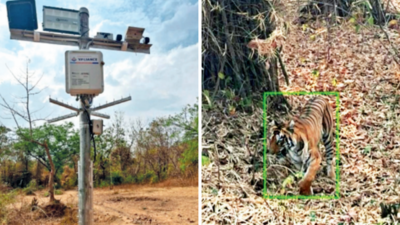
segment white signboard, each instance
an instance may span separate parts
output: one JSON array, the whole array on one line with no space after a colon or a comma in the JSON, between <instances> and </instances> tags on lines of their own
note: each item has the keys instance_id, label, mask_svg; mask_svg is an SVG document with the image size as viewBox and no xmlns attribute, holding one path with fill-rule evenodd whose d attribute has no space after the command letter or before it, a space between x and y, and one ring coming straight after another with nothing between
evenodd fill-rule
<instances>
[{"instance_id":1,"label":"white signboard","mask_svg":"<svg viewBox=\"0 0 400 225\"><path fill-rule=\"evenodd\" d=\"M79 10L73 10L53 7L43 6L43 31L50 31L66 33L75 34L80 34L80 27Z\"/></svg>"},{"instance_id":2,"label":"white signboard","mask_svg":"<svg viewBox=\"0 0 400 225\"><path fill-rule=\"evenodd\" d=\"M81 50L77 51L66 51L65 55L66 65L66 92L74 96L83 94L87 94L98 95L104 91L104 83L102 53L99 51L90 51Z\"/></svg>"}]
</instances>

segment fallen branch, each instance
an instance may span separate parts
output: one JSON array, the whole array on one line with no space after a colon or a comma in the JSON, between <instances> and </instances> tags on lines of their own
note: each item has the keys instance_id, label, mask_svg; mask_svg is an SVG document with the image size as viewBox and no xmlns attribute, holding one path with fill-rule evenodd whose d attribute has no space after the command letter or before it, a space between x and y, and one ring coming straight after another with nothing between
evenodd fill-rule
<instances>
[{"instance_id":1,"label":"fallen branch","mask_svg":"<svg viewBox=\"0 0 400 225\"><path fill-rule=\"evenodd\" d=\"M276 54L275 52L277 59L278 57L279 64L280 62L282 72L285 78L286 84L288 87L290 83L289 82L288 75L284 64L282 59L280 55L280 53L282 49L282 47L281 47L276 49Z\"/></svg>"}]
</instances>

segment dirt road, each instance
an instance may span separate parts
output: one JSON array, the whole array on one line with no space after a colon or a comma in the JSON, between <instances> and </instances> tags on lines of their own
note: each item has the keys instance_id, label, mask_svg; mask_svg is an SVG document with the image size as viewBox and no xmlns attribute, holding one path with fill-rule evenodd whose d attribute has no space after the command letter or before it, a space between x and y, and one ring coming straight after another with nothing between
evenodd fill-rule
<instances>
[{"instance_id":1,"label":"dirt road","mask_svg":"<svg viewBox=\"0 0 400 225\"><path fill-rule=\"evenodd\" d=\"M198 187L157 187L135 186L115 187L111 190L111 188L95 189L93 198L94 212L94 224L104 225L129 224L198 224ZM63 195L56 195L56 199L67 205L76 208L78 203L77 190L63 192ZM20 197L21 202L30 203L34 197L38 199L39 205L48 201L48 197L44 197L44 191L35 192L36 196L27 196ZM58 224L61 219L42 219L41 223L46 224Z\"/></svg>"}]
</instances>

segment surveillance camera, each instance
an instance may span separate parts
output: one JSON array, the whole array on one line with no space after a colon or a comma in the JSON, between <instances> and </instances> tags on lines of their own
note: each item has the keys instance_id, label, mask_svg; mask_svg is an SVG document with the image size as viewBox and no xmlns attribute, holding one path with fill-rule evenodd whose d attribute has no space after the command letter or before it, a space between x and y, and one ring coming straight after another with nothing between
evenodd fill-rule
<instances>
[{"instance_id":1,"label":"surveillance camera","mask_svg":"<svg viewBox=\"0 0 400 225\"><path fill-rule=\"evenodd\" d=\"M144 44L149 44L150 40L150 38L148 37L144 37Z\"/></svg>"},{"instance_id":2,"label":"surveillance camera","mask_svg":"<svg viewBox=\"0 0 400 225\"><path fill-rule=\"evenodd\" d=\"M116 41L120 41L119 42L122 40L122 35L120 34L119 33L116 37Z\"/></svg>"}]
</instances>

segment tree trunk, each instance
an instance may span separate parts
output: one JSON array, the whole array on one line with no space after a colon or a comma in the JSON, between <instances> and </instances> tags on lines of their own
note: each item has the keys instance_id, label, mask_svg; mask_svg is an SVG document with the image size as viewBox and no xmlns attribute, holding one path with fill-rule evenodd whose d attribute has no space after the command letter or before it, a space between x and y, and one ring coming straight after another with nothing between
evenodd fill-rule
<instances>
[{"instance_id":1,"label":"tree trunk","mask_svg":"<svg viewBox=\"0 0 400 225\"><path fill-rule=\"evenodd\" d=\"M49 191L50 201L51 203L55 202L54 193L54 185L55 167L50 154L50 149L49 151L48 145L46 141L44 141L44 143L39 142L35 140L30 139L27 140L33 143L37 144L41 146L45 149L46 154L49 160L50 167L49 184Z\"/></svg>"},{"instance_id":2,"label":"tree trunk","mask_svg":"<svg viewBox=\"0 0 400 225\"><path fill-rule=\"evenodd\" d=\"M35 174L36 183L39 187L40 184L41 174L41 165L39 161L39 159L37 159L37 162Z\"/></svg>"},{"instance_id":3,"label":"tree trunk","mask_svg":"<svg viewBox=\"0 0 400 225\"><path fill-rule=\"evenodd\" d=\"M141 166L140 167L141 163L142 162L138 161L137 166L135 173L135 177L138 173L139 174Z\"/></svg>"},{"instance_id":4,"label":"tree trunk","mask_svg":"<svg viewBox=\"0 0 400 225\"><path fill-rule=\"evenodd\" d=\"M50 172L49 181L49 194L50 198L49 202L52 203L56 202L55 201L54 192L54 171L53 168Z\"/></svg>"},{"instance_id":5,"label":"tree trunk","mask_svg":"<svg viewBox=\"0 0 400 225\"><path fill-rule=\"evenodd\" d=\"M78 172L78 158L75 154L72 158L74 169L74 173L77 174Z\"/></svg>"},{"instance_id":6,"label":"tree trunk","mask_svg":"<svg viewBox=\"0 0 400 225\"><path fill-rule=\"evenodd\" d=\"M54 183L55 167L52 160L48 146L46 140L42 145L45 149L47 156L48 157L51 169L49 177L49 189L50 203L54 203L55 202L54 191Z\"/></svg>"},{"instance_id":7,"label":"tree trunk","mask_svg":"<svg viewBox=\"0 0 400 225\"><path fill-rule=\"evenodd\" d=\"M103 162L104 158L102 155L99 159L100 159L99 165L102 171L102 173L100 177L99 176L99 181L101 180L105 180L106 176L106 166L104 160Z\"/></svg>"},{"instance_id":8,"label":"tree trunk","mask_svg":"<svg viewBox=\"0 0 400 225\"><path fill-rule=\"evenodd\" d=\"M278 62L277 58L273 57L268 61L270 62L270 66L268 70L269 78L269 90L275 90L276 92L280 92L279 84L278 71ZM283 95L275 95L273 96L269 96L268 103L268 107L269 109L273 109L281 111L286 111L286 109L291 109L290 105L284 97Z\"/></svg>"}]
</instances>

